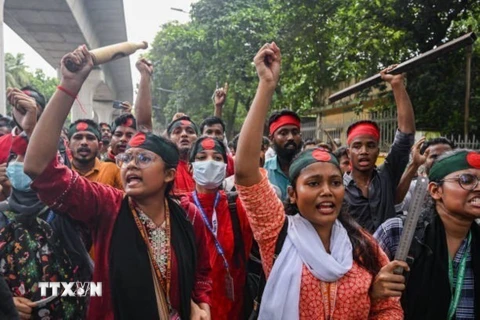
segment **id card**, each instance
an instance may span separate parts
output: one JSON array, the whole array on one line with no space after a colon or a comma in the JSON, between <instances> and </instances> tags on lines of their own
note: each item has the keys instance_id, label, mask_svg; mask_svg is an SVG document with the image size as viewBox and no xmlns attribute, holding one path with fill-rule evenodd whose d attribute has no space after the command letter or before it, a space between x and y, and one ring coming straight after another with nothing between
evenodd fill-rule
<instances>
[{"instance_id":1,"label":"id card","mask_svg":"<svg viewBox=\"0 0 480 320\"><path fill-rule=\"evenodd\" d=\"M233 301L235 300L234 293L234 282L229 272L228 271L225 275L225 283L226 295L229 300Z\"/></svg>"}]
</instances>

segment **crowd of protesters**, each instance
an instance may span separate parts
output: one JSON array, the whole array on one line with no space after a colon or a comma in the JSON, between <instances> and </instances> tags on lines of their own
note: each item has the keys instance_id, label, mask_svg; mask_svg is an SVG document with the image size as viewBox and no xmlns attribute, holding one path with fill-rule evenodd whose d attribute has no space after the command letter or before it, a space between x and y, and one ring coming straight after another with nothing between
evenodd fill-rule
<instances>
[{"instance_id":1,"label":"crowd of protesters","mask_svg":"<svg viewBox=\"0 0 480 320\"><path fill-rule=\"evenodd\" d=\"M63 128L78 92L93 68L92 56L84 45L65 55L60 64L61 83L47 104L43 94L31 87L7 89L7 99L12 108L11 116L0 116L0 319L267 319L480 319L480 230L476 221L480 216L480 152L458 148L445 137L415 140L415 118L403 75L389 75L390 67L381 72L381 78L391 87L397 108L397 131L382 165L377 166L381 133L378 125L371 121L358 121L349 126L343 147L339 138L323 143L303 138L299 114L289 110L269 112L281 72L281 50L274 42L265 44L253 59L259 80L257 91L239 134L228 143L222 113L227 94L226 87L215 91L213 113L198 126L187 114L176 114L162 135L153 133L151 80L154 66L143 58L135 64L141 76L134 108L124 102L125 111L110 124L82 118ZM419 175L430 179L407 262L395 259ZM102 284L101 296L68 296L41 291L39 282L85 283L93 282ZM73 61L79 68L73 73L64 66L66 60Z\"/></svg>"}]
</instances>

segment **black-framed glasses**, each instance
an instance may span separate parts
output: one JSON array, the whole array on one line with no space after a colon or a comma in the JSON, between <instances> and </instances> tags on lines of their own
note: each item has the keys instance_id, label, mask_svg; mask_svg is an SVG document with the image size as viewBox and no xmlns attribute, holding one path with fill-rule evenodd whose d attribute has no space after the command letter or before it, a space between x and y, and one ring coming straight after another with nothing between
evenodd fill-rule
<instances>
[{"instance_id":1,"label":"black-framed glasses","mask_svg":"<svg viewBox=\"0 0 480 320\"><path fill-rule=\"evenodd\" d=\"M142 169L146 168L152 164L154 162L155 158L154 156L146 153L141 152L136 154L128 153L124 153L120 154L115 157L117 166L121 168L126 168L129 163L133 160L134 160L136 166L137 166Z\"/></svg>"},{"instance_id":2,"label":"black-framed glasses","mask_svg":"<svg viewBox=\"0 0 480 320\"><path fill-rule=\"evenodd\" d=\"M449 181L456 181L464 190L471 191L475 189L478 185L480 178L475 175L468 173L464 173L454 178L451 178L440 180L440 182Z\"/></svg>"}]
</instances>

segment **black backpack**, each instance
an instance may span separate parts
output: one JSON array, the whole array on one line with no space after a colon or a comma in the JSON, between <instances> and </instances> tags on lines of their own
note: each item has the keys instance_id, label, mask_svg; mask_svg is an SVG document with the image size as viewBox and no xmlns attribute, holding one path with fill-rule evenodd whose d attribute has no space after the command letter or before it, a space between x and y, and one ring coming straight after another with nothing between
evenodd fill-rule
<instances>
[{"instance_id":1,"label":"black backpack","mask_svg":"<svg viewBox=\"0 0 480 320\"><path fill-rule=\"evenodd\" d=\"M234 236L234 262L238 268L241 262L246 263L247 272L244 296L244 302L243 311L245 319L254 320L258 318L261 300L266 283L266 278L263 269L257 241L253 240L252 248L247 261L244 255L245 246L243 240L239 219L237 211L236 200L238 196L237 192L226 192ZM287 234L288 222L286 218L276 242L274 258L274 262L280 253L284 243Z\"/></svg>"}]
</instances>

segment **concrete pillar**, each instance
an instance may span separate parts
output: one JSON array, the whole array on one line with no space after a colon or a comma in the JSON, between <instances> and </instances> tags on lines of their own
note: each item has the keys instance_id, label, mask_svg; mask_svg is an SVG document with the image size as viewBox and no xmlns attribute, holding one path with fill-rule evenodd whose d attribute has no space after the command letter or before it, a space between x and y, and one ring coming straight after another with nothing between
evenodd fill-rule
<instances>
[{"instance_id":1,"label":"concrete pillar","mask_svg":"<svg viewBox=\"0 0 480 320\"><path fill-rule=\"evenodd\" d=\"M83 107L83 111L78 102L75 102L72 108L71 113L71 118L72 122L79 119L94 119L93 106L93 98L97 88L99 84L103 82L102 75L102 71L99 69L95 69L91 71L89 76L84 83L78 95L78 99Z\"/></svg>"},{"instance_id":2,"label":"concrete pillar","mask_svg":"<svg viewBox=\"0 0 480 320\"><path fill-rule=\"evenodd\" d=\"M98 117L97 121L100 123L101 122L111 123L113 119L112 115L115 110L112 106L113 102L114 101L95 101L93 102L94 106L94 110Z\"/></svg>"},{"instance_id":3,"label":"concrete pillar","mask_svg":"<svg viewBox=\"0 0 480 320\"><path fill-rule=\"evenodd\" d=\"M4 18L4 6L5 0L0 0L0 113L5 116L6 112L6 86L5 69L4 46L4 34L3 30Z\"/></svg>"}]
</instances>

